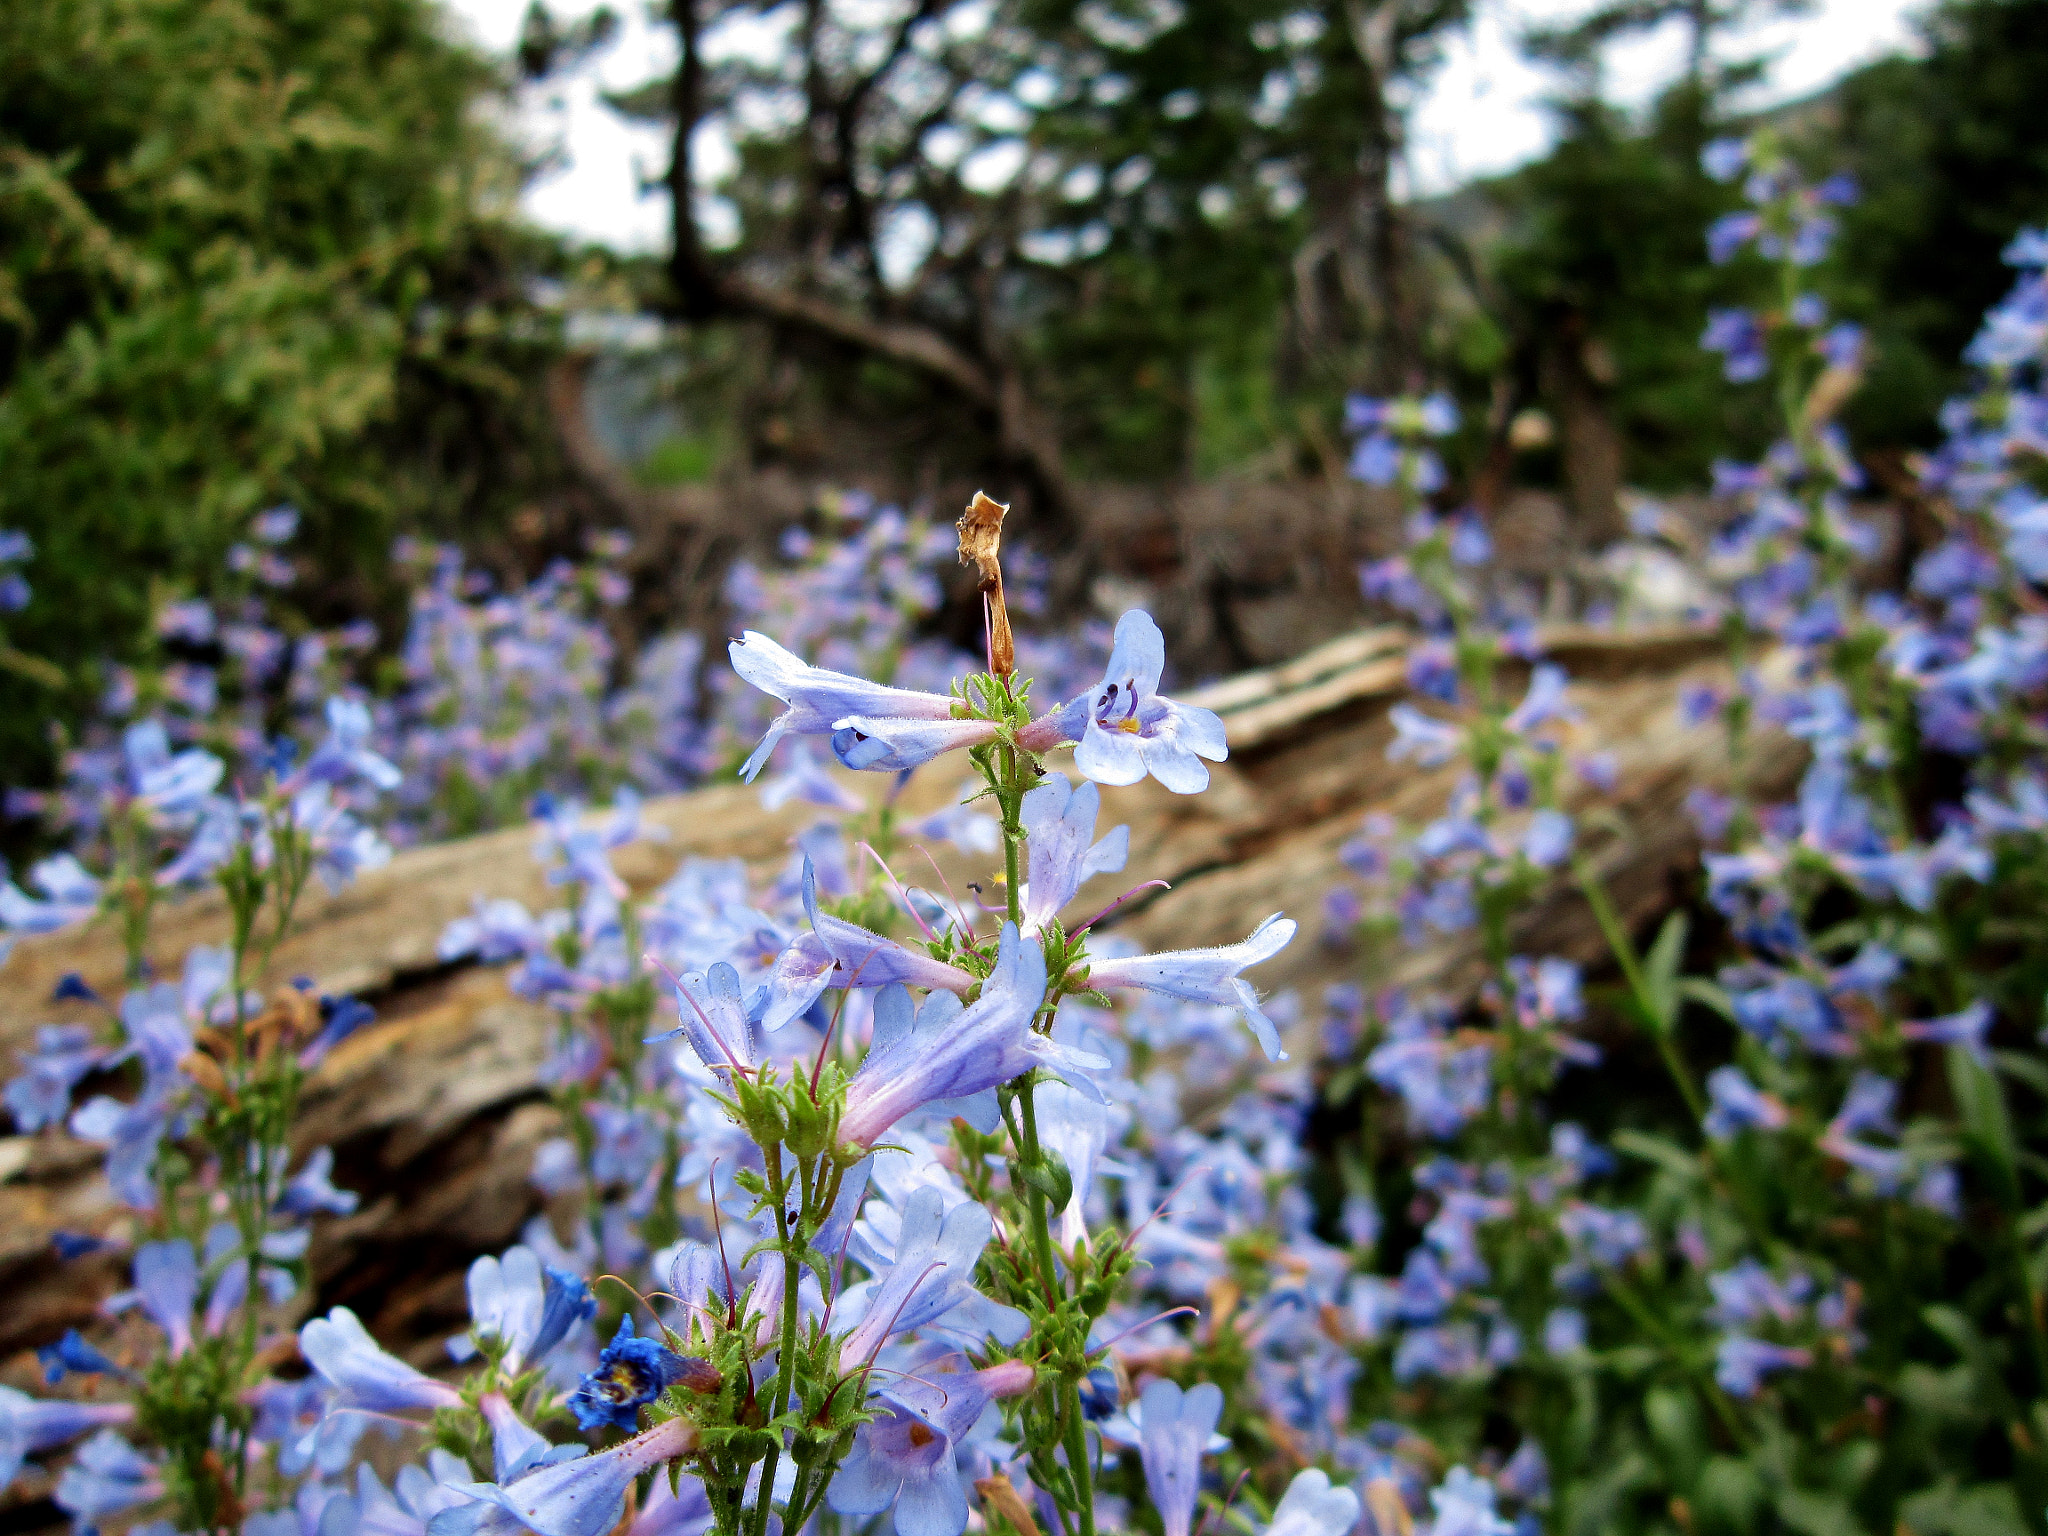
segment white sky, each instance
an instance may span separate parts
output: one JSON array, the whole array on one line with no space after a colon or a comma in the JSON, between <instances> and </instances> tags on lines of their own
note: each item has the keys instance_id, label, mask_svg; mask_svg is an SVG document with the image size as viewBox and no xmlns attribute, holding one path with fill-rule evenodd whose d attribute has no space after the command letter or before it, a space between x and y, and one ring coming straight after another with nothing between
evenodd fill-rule
<instances>
[{"instance_id":1,"label":"white sky","mask_svg":"<svg viewBox=\"0 0 2048 1536\"><path fill-rule=\"evenodd\" d=\"M613 0L623 22L618 39L572 79L529 93L520 110L520 128L536 145L557 145L563 163L531 186L524 197L528 214L543 226L629 251L659 250L667 243L668 208L665 191L642 194L641 183L660 180L669 153L664 133L625 123L598 100L599 89L633 86L670 67L675 55L671 32L649 20L641 0ZM1566 21L1590 8L1590 0L1478 0L1476 25L1448 42L1445 61L1412 117L1408 185L1423 195L1445 190L1473 176L1507 170L1544 152L1553 130L1543 99L1558 86L1556 75L1533 68L1517 53L1515 38L1528 23ZM1733 51L1773 55L1775 62L1757 104L1804 95L1855 66L1911 44L1909 18L1925 0L1823 0L1808 19L1757 26ZM1608 86L1611 97L1632 106L1651 100L1681 67L1682 33L1675 26L1610 52ZM473 39L495 52L508 53L516 38L527 0L446 0ZM700 170L716 172L722 145L699 143ZM571 17L594 8L595 0L557 0L556 14Z\"/></svg>"}]
</instances>

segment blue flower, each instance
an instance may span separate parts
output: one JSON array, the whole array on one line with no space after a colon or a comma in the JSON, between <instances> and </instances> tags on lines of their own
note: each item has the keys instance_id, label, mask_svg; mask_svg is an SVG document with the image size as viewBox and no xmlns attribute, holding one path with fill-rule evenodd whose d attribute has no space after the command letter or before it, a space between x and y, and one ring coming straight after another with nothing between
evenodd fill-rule
<instances>
[{"instance_id":1,"label":"blue flower","mask_svg":"<svg viewBox=\"0 0 2048 1536\"><path fill-rule=\"evenodd\" d=\"M336 1390L336 1406L382 1413L461 1406L463 1400L459 1390L429 1377L378 1348L351 1309L336 1306L326 1317L309 1320L299 1331L301 1352L314 1370Z\"/></svg>"},{"instance_id":2,"label":"blue flower","mask_svg":"<svg viewBox=\"0 0 2048 1536\"><path fill-rule=\"evenodd\" d=\"M1717 1344L1715 1377L1717 1384L1732 1396L1746 1398L1756 1396L1766 1375L1787 1369L1803 1367L1811 1363L1812 1356L1808 1350L1775 1344L1742 1334L1728 1334Z\"/></svg>"},{"instance_id":3,"label":"blue flower","mask_svg":"<svg viewBox=\"0 0 2048 1536\"><path fill-rule=\"evenodd\" d=\"M1569 855L1574 835L1572 819L1562 811L1546 808L1534 813L1522 839L1521 852L1528 861L1539 868L1551 868L1563 862Z\"/></svg>"},{"instance_id":4,"label":"blue flower","mask_svg":"<svg viewBox=\"0 0 2048 1536\"><path fill-rule=\"evenodd\" d=\"M1296 1474L1281 1497L1264 1536L1346 1536L1357 1527L1360 1516L1360 1501L1353 1489L1332 1486L1328 1475L1319 1468L1308 1468Z\"/></svg>"},{"instance_id":5,"label":"blue flower","mask_svg":"<svg viewBox=\"0 0 2048 1536\"><path fill-rule=\"evenodd\" d=\"M163 1482L160 1467L112 1429L103 1429L83 1446L58 1478L54 1501L72 1517L75 1529L83 1533L95 1530L100 1520L162 1496Z\"/></svg>"},{"instance_id":6,"label":"blue flower","mask_svg":"<svg viewBox=\"0 0 2048 1536\"><path fill-rule=\"evenodd\" d=\"M39 861L29 869L29 883L42 892L45 900L34 899L12 884L0 881L0 927L29 934L54 932L73 923L85 920L98 911L103 886L71 854L60 854Z\"/></svg>"},{"instance_id":7,"label":"blue flower","mask_svg":"<svg viewBox=\"0 0 2048 1536\"><path fill-rule=\"evenodd\" d=\"M1461 1466L1452 1468L1440 1486L1431 1492L1431 1502L1435 1517L1431 1525L1431 1536L1512 1536L1515 1527L1495 1512L1495 1486Z\"/></svg>"},{"instance_id":8,"label":"blue flower","mask_svg":"<svg viewBox=\"0 0 2048 1536\"><path fill-rule=\"evenodd\" d=\"M688 972L676 981L680 1027L648 1038L646 1043L660 1043L679 1037L686 1038L700 1060L729 1083L733 1074L747 1075L755 1068L758 1052L754 1029L741 991L738 973L722 960L703 973Z\"/></svg>"},{"instance_id":9,"label":"blue flower","mask_svg":"<svg viewBox=\"0 0 2048 1536\"><path fill-rule=\"evenodd\" d=\"M197 1302L200 1276L198 1260L191 1243L182 1238L145 1244L136 1250L133 1267L136 1294L142 1308L167 1336L170 1354L175 1359L192 1345L193 1312Z\"/></svg>"},{"instance_id":10,"label":"blue flower","mask_svg":"<svg viewBox=\"0 0 2048 1536\"><path fill-rule=\"evenodd\" d=\"M501 1257L482 1256L472 1263L467 1278L472 1342L494 1337L503 1341L505 1368L513 1374L545 1357L577 1324L595 1315L596 1305L584 1280L565 1271L544 1266L530 1247L517 1244Z\"/></svg>"},{"instance_id":11,"label":"blue flower","mask_svg":"<svg viewBox=\"0 0 2048 1536\"><path fill-rule=\"evenodd\" d=\"M1296 935L1297 922L1276 913L1269 917L1245 940L1233 945L1093 961L1089 969L1088 985L1107 991L1136 988L1195 1002L1237 1007L1270 1061L1284 1059L1278 1027L1260 1006L1257 992L1239 974L1243 969L1276 956Z\"/></svg>"},{"instance_id":12,"label":"blue flower","mask_svg":"<svg viewBox=\"0 0 2048 1536\"><path fill-rule=\"evenodd\" d=\"M1199 792L1208 785L1209 772L1199 759L1221 762L1228 756L1222 719L1206 708L1179 704L1156 693L1165 662L1163 636L1149 614L1132 609L1120 617L1103 679L1089 698L1085 724L1075 754L1075 766L1085 777L1106 785L1130 785L1149 774L1170 791L1183 794Z\"/></svg>"},{"instance_id":13,"label":"blue flower","mask_svg":"<svg viewBox=\"0 0 2048 1536\"><path fill-rule=\"evenodd\" d=\"M36 1352L47 1385L55 1385L69 1373L126 1375L124 1369L88 1342L74 1328L67 1330L57 1344L37 1348Z\"/></svg>"},{"instance_id":14,"label":"blue flower","mask_svg":"<svg viewBox=\"0 0 2048 1536\"><path fill-rule=\"evenodd\" d=\"M1745 383L1761 378L1768 369L1761 327L1753 314L1738 308L1720 308L1709 311L1709 321L1700 341L1702 348L1724 354L1724 375L1730 383Z\"/></svg>"},{"instance_id":15,"label":"blue flower","mask_svg":"<svg viewBox=\"0 0 2048 1536\"><path fill-rule=\"evenodd\" d=\"M1396 738L1386 751L1390 762L1412 758L1421 768L1433 768L1448 762L1462 746L1463 734L1458 728L1425 715L1403 702L1392 707L1388 717L1396 732Z\"/></svg>"},{"instance_id":16,"label":"blue flower","mask_svg":"<svg viewBox=\"0 0 2048 1536\"><path fill-rule=\"evenodd\" d=\"M134 1404L123 1402L95 1403L61 1400L42 1400L0 1385L0 1491L13 1484L26 1456L62 1445L88 1429L129 1422L134 1416Z\"/></svg>"},{"instance_id":17,"label":"blue flower","mask_svg":"<svg viewBox=\"0 0 2048 1536\"><path fill-rule=\"evenodd\" d=\"M991 739L995 728L986 722L955 720L952 698L886 686L809 665L766 636L749 629L728 647L733 667L744 680L787 704L741 769L741 777L751 782L785 733L830 736L835 754L849 767L896 771L953 748Z\"/></svg>"},{"instance_id":18,"label":"blue flower","mask_svg":"<svg viewBox=\"0 0 2048 1536\"><path fill-rule=\"evenodd\" d=\"M1710 261L1715 265L1723 265L1762 231L1762 218L1756 212L1747 210L1729 213L1718 218L1709 225L1706 238Z\"/></svg>"},{"instance_id":19,"label":"blue flower","mask_svg":"<svg viewBox=\"0 0 2048 1536\"><path fill-rule=\"evenodd\" d=\"M689 1375L688 1364L656 1338L636 1336L631 1316L623 1316L612 1343L601 1352L597 1367L583 1377L567 1402L585 1431L606 1425L630 1431L637 1428L640 1409L658 1399L669 1387ZM704 1361L693 1363L709 1370Z\"/></svg>"},{"instance_id":20,"label":"blue flower","mask_svg":"<svg viewBox=\"0 0 2048 1536\"><path fill-rule=\"evenodd\" d=\"M354 1212L360 1199L354 1192L337 1189L331 1181L334 1156L331 1147L322 1146L313 1150L299 1171L289 1179L280 1193L276 1208L282 1214L305 1217L322 1212L345 1215Z\"/></svg>"},{"instance_id":21,"label":"blue flower","mask_svg":"<svg viewBox=\"0 0 2048 1536\"><path fill-rule=\"evenodd\" d=\"M1098 842L1093 838L1101 801L1097 784L1085 781L1076 789L1063 774L1053 773L1022 798L1021 817L1028 844L1027 882L1021 906L1025 932L1042 933L1086 881L1099 873L1113 873L1124 868L1129 844L1129 827L1118 826Z\"/></svg>"},{"instance_id":22,"label":"blue flower","mask_svg":"<svg viewBox=\"0 0 2048 1536\"><path fill-rule=\"evenodd\" d=\"M1350 477L1368 485L1382 488L1392 484L1400 477L1401 450L1395 439L1386 433L1376 431L1360 439L1354 448L1349 467Z\"/></svg>"},{"instance_id":23,"label":"blue flower","mask_svg":"<svg viewBox=\"0 0 2048 1536\"><path fill-rule=\"evenodd\" d=\"M1725 1064L1710 1074L1706 1084L1712 1105L1703 1122L1705 1133L1715 1140L1725 1140L1741 1131L1751 1129L1778 1130L1788 1122L1788 1111L1779 1100L1761 1090L1737 1067Z\"/></svg>"},{"instance_id":24,"label":"blue flower","mask_svg":"<svg viewBox=\"0 0 2048 1536\"><path fill-rule=\"evenodd\" d=\"M1900 1032L1905 1038L1919 1042L1961 1046L1982 1060L1987 1059L1986 1036L1994 1016L1994 1010L1988 1001L1980 999L1958 1012L1929 1020L1903 1023Z\"/></svg>"},{"instance_id":25,"label":"blue flower","mask_svg":"<svg viewBox=\"0 0 2048 1536\"><path fill-rule=\"evenodd\" d=\"M136 798L159 815L175 815L199 811L225 774L225 764L216 756L195 747L173 755L163 722L152 718L132 725L125 733L123 743L131 785Z\"/></svg>"},{"instance_id":26,"label":"blue flower","mask_svg":"<svg viewBox=\"0 0 2048 1536\"><path fill-rule=\"evenodd\" d=\"M1157 1377L1146 1385L1134 1416L1140 1435L1140 1454L1147 1485L1166 1536L1188 1536L1200 1480L1200 1459L1217 1448L1212 1444L1225 1399L1220 1388L1204 1381L1185 1391L1173 1381Z\"/></svg>"},{"instance_id":27,"label":"blue flower","mask_svg":"<svg viewBox=\"0 0 2048 1536\"><path fill-rule=\"evenodd\" d=\"M1022 939L1014 924L1005 924L999 940L998 959L975 1003L961 1012L950 994L935 993L921 1009L913 1031L884 1050L868 1054L850 1082L840 1128L842 1140L853 1146L870 1146L904 1115L933 1101L966 1097L1022 1074L1056 1047L1030 1028L1046 988L1044 957L1037 943Z\"/></svg>"},{"instance_id":28,"label":"blue flower","mask_svg":"<svg viewBox=\"0 0 2048 1536\"><path fill-rule=\"evenodd\" d=\"M936 960L850 922L821 912L817 904L815 869L807 858L803 879L803 901L813 929L778 954L770 974L761 1026L772 1033L803 1014L829 986L879 988L898 983L959 993L972 989L976 980L970 973Z\"/></svg>"},{"instance_id":29,"label":"blue flower","mask_svg":"<svg viewBox=\"0 0 2048 1536\"><path fill-rule=\"evenodd\" d=\"M888 1512L897 1536L960 1536L968 1520L969 1502L956 1455L988 1411L993 1397L1027 1389L1033 1377L1029 1365L1010 1361L979 1372L930 1370L902 1378L877 1397L877 1416L857 1429L853 1449L831 1482L826 1499L835 1512L860 1518Z\"/></svg>"},{"instance_id":30,"label":"blue flower","mask_svg":"<svg viewBox=\"0 0 2048 1536\"><path fill-rule=\"evenodd\" d=\"M944 1323L979 1349L990 1335L1012 1346L1028 1333L1029 1321L1021 1312L989 1301L974 1288L975 1269L994 1232L993 1219L984 1207L963 1199L947 1210L940 1189L922 1185L904 1202L892 1248L883 1252L876 1240L883 1235L865 1224L854 1231L853 1254L874 1273L874 1279L843 1294L840 1304L861 1307L860 1320L840 1343L840 1370L847 1373L869 1364L891 1336Z\"/></svg>"},{"instance_id":31,"label":"blue flower","mask_svg":"<svg viewBox=\"0 0 2048 1536\"><path fill-rule=\"evenodd\" d=\"M426 1525L430 1536L506 1536L523 1528L542 1536L606 1536L617 1523L628 1491L642 1474L694 1452L700 1439L695 1426L681 1418L667 1420L606 1451L540 1467L507 1485L469 1484L461 1487L475 1502L441 1510Z\"/></svg>"},{"instance_id":32,"label":"blue flower","mask_svg":"<svg viewBox=\"0 0 2048 1536\"><path fill-rule=\"evenodd\" d=\"M1724 183L1733 181L1748 163L1750 151L1747 141L1732 137L1722 137L1709 142L1701 153L1701 168L1714 181Z\"/></svg>"},{"instance_id":33,"label":"blue flower","mask_svg":"<svg viewBox=\"0 0 2048 1536\"><path fill-rule=\"evenodd\" d=\"M84 1076L107 1061L113 1053L96 1045L91 1030L79 1025L42 1026L36 1031L34 1050L16 1053L26 1071L6 1084L3 1098L21 1133L30 1133L61 1122L70 1111L72 1090Z\"/></svg>"}]
</instances>

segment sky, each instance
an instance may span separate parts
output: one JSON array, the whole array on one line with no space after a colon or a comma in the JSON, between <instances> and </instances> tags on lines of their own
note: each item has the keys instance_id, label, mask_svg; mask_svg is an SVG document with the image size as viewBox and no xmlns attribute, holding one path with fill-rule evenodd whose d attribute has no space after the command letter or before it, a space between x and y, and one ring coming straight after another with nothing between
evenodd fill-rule
<instances>
[{"instance_id":1,"label":"sky","mask_svg":"<svg viewBox=\"0 0 2048 1536\"><path fill-rule=\"evenodd\" d=\"M530 144L554 148L558 162L524 194L527 214L544 227L626 251L659 251L667 242L668 207L665 192L642 193L643 182L659 182L669 154L664 132L623 121L601 102L601 91L635 85L671 67L676 52L668 30L651 22L638 0L613 0L623 22L617 39L572 79L527 93L517 112L517 129ZM1557 79L1520 58L1514 40L1529 24L1567 21L1589 8L1590 0L1478 0L1476 24L1448 41L1445 60L1411 115L1406 189L1429 196L1476 176L1503 172L1544 153L1554 131L1543 101ZM1912 44L1910 17L1925 0L1821 0L1814 13L1802 21L1761 24L1733 45L1735 52L1772 56L1770 78L1753 105L1805 96L1857 65ZM1610 97L1630 106L1647 103L1679 73L1683 35L1675 25L1610 52L1608 83ZM446 0L471 38L494 53L510 53L528 0ZM717 174L722 145L698 144L699 172ZM593 9L597 0L556 0L556 14L567 18Z\"/></svg>"}]
</instances>

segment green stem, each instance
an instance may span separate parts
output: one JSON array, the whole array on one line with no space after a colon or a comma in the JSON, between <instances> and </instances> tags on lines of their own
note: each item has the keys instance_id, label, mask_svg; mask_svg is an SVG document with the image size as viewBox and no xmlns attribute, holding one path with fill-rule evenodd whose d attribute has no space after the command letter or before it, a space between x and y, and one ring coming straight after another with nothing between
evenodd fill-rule
<instances>
[{"instance_id":1,"label":"green stem","mask_svg":"<svg viewBox=\"0 0 2048 1536\"><path fill-rule=\"evenodd\" d=\"M800 1265L790 1249L786 1200L787 1184L782 1174L779 1149L770 1149L769 1162L777 1214L777 1230L783 1244L784 1280L776 1385L769 1406L771 1441L764 1465L754 1520L756 1536L765 1536L772 1504L781 1448L781 1432L773 1423L785 1410L794 1378Z\"/></svg>"},{"instance_id":2,"label":"green stem","mask_svg":"<svg viewBox=\"0 0 2048 1536\"><path fill-rule=\"evenodd\" d=\"M1086 1441L1079 1403L1079 1383L1061 1383L1056 1390L1060 1393L1059 1415L1065 1422L1065 1437L1082 1536L1094 1536L1092 1473L1086 1457ZM1061 1289L1054 1257L1045 1196L1035 1185L1027 1185L1026 1191L1033 1245L1049 1301L1060 1295ZM1039 1165L1042 1156L1037 1132L1032 1085L1027 1081L1017 1097L1021 1113L1022 1151L1027 1164Z\"/></svg>"},{"instance_id":3,"label":"green stem","mask_svg":"<svg viewBox=\"0 0 2048 1536\"><path fill-rule=\"evenodd\" d=\"M1017 783L1017 753L1013 746L1005 744L1001 749L1002 767L1002 783L999 789L999 801L1003 812L1002 831L1004 846L1007 914L1011 924L1021 921L1021 851L1024 839L1021 823L1021 795Z\"/></svg>"},{"instance_id":4,"label":"green stem","mask_svg":"<svg viewBox=\"0 0 2048 1536\"><path fill-rule=\"evenodd\" d=\"M1633 942L1589 859L1582 853L1572 855L1573 872L1594 913L1596 921L1655 1040L1659 1054L1695 1121L1703 1120L1707 1112L1706 1101L1677 1050L1671 1029L1672 1021L1662 1018L1647 976Z\"/></svg>"},{"instance_id":5,"label":"green stem","mask_svg":"<svg viewBox=\"0 0 2048 1536\"><path fill-rule=\"evenodd\" d=\"M1044 1194L1036 1185L1027 1183L1026 1194L1033 1239L1033 1247L1048 1298L1056 1296L1060 1289L1050 1234ZM1021 1113L1022 1147L1023 1157L1027 1165L1036 1166L1042 1158L1036 1127L1032 1085L1027 1080L1017 1097Z\"/></svg>"},{"instance_id":6,"label":"green stem","mask_svg":"<svg viewBox=\"0 0 2048 1536\"><path fill-rule=\"evenodd\" d=\"M1653 1312L1615 1273L1604 1275L1607 1293L1622 1306L1641 1329L1659 1343L1692 1380L1696 1389L1716 1414L1737 1444L1747 1447L1751 1441L1733 1405L1715 1382L1691 1363L1680 1341Z\"/></svg>"}]
</instances>

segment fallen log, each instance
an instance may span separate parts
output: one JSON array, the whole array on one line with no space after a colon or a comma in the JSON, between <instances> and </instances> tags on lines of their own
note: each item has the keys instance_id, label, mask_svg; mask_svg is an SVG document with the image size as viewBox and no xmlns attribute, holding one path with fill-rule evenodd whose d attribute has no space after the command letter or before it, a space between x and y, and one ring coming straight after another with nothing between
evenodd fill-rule
<instances>
[{"instance_id":1,"label":"fallen log","mask_svg":"<svg viewBox=\"0 0 2048 1536\"><path fill-rule=\"evenodd\" d=\"M533 1077L548 1042L549 1014L511 995L496 969L441 964L434 951L440 931L478 896L517 898L537 910L552 900L523 828L403 853L338 895L315 894L275 958L274 977L311 976L324 991L361 993L376 1003L379 1023L341 1045L317 1073L306 1097L301 1145L334 1147L337 1183L361 1193L361 1209L324 1227L312 1255L320 1306L353 1305L377 1335L423 1360L465 1318L460 1277L474 1255L506 1246L539 1204L526 1173L556 1121ZM1318 938L1322 894L1342 876L1337 852L1372 811L1411 825L1439 814L1459 769L1424 771L1386 761L1389 706L1405 696L1406 636L1392 629L1345 636L1284 665L1188 695L1224 715L1232 750L1206 795L1176 798L1151 783L1106 794L1106 823L1129 821L1133 835L1128 877L1101 877L1080 898L1108 902L1124 879L1163 877L1173 886L1116 914L1116 929L1150 949L1230 942L1281 909L1303 919L1302 937L1255 976L1263 990L1312 989L1354 975L1356 961ZM1690 885L1698 850L1682 800L1723 761L1717 726L1684 726L1675 703L1685 685L1726 680L1716 640L1695 631L1619 634L1557 629L1546 649L1574 675L1573 750L1614 753L1619 781L1609 797L1574 788L1575 808L1607 807L1582 822L1582 841L1628 922L1644 930ZM62 1228L126 1236L132 1223L107 1190L97 1150L55 1129L0 1141L0 1378L26 1387L33 1361L18 1352L94 1320L99 1302L126 1281L117 1257L57 1264L50 1240ZM684 857L739 858L764 882L788 865L791 837L817 817L801 805L766 812L753 788L726 784L650 803L646 818L665 838L620 850L618 870L637 892L656 887ZM49 1000L59 977L74 971L109 995L118 992L122 957L113 934L89 927L23 942L0 970L0 1054L26 1045L36 1025L82 1014ZM1595 962L1603 951L1584 901L1561 882L1527 914L1520 940L1528 948ZM1437 941L1399 953L1371 984L1471 985L1478 959L1470 942ZM187 947L222 940L226 916L219 900L198 896L163 913L150 952L159 972L174 973ZM1752 758L1752 790L1782 794L1804 751L1785 737L1763 736ZM900 801L907 814L934 811L959 793L960 771L940 764L919 773ZM949 848L933 852L955 889L988 873ZM887 787L877 776L846 776L871 799Z\"/></svg>"}]
</instances>

